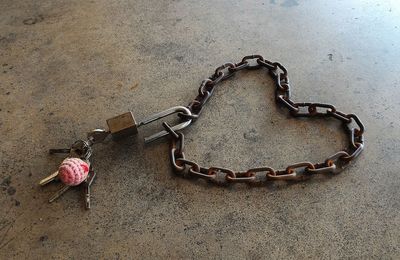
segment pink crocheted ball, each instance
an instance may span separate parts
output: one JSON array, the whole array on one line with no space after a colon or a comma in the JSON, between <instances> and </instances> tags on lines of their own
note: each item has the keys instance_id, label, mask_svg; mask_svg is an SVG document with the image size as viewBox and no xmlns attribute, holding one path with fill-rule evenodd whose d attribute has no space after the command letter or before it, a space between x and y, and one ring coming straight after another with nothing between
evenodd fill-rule
<instances>
[{"instance_id":1,"label":"pink crocheted ball","mask_svg":"<svg viewBox=\"0 0 400 260\"><path fill-rule=\"evenodd\" d=\"M84 161L78 158L66 158L62 163L59 168L58 173L59 179L65 184L71 186L75 186L80 184L87 178L89 170L89 164Z\"/></svg>"}]
</instances>

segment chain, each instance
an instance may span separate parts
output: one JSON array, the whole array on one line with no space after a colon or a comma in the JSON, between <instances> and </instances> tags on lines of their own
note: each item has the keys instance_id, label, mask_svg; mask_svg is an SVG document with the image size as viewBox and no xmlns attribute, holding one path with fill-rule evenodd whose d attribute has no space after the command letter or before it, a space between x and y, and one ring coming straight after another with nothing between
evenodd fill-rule
<instances>
[{"instance_id":1,"label":"chain","mask_svg":"<svg viewBox=\"0 0 400 260\"><path fill-rule=\"evenodd\" d=\"M184 135L181 133L176 133L167 123L162 124L171 137L170 153L171 163L175 172L185 176L190 176L205 179L220 184L224 184L233 182L252 183L261 183L272 180L304 180L315 174L326 173L337 173L343 170L353 160L361 153L364 147L364 141L363 134L365 130L361 120L354 114L347 114L339 111L332 104L295 102L290 98L291 90L287 70L282 64L266 60L260 55L245 56L239 63L226 63L216 69L213 75L208 78L203 80L198 90L198 95L187 107L193 114L179 114L179 116L185 120L197 120L201 113L205 105L214 92L217 84L235 75L237 71L246 70L267 69L274 80L276 85L275 94L275 99L278 105L287 108L292 116L297 117L330 117L338 120L342 123L350 141L349 147L330 156L322 163L300 162L287 166L286 169L276 170L270 167L262 167L249 169L245 172L236 172L228 168L212 167L206 168L193 161L186 159L184 152Z\"/></svg>"}]
</instances>

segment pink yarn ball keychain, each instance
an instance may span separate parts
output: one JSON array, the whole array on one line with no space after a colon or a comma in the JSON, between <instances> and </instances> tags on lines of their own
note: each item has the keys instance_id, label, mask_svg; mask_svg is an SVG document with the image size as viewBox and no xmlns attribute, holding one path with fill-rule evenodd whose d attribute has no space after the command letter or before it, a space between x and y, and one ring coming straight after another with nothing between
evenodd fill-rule
<instances>
[{"instance_id":1,"label":"pink yarn ball keychain","mask_svg":"<svg viewBox=\"0 0 400 260\"><path fill-rule=\"evenodd\" d=\"M66 158L61 164L58 171L58 176L61 181L65 184L69 186L76 186L80 184L84 181L85 181L88 175L90 167L88 163L78 158Z\"/></svg>"}]
</instances>

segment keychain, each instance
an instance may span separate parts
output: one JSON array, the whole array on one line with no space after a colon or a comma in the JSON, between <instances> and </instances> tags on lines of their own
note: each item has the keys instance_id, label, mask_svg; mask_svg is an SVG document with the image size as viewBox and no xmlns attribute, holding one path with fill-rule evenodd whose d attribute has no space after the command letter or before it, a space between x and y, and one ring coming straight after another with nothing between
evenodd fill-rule
<instances>
[{"instance_id":1,"label":"keychain","mask_svg":"<svg viewBox=\"0 0 400 260\"><path fill-rule=\"evenodd\" d=\"M139 127L161 119L172 114L177 114L182 122L172 127L163 121L164 130L145 138L145 143L149 143L169 134L171 141L169 154L173 171L185 177L202 178L215 183L224 185L237 182L252 184L262 183L270 181L298 181L307 179L313 175L322 173L329 174L339 173L364 150L364 126L359 118L354 114L346 114L339 111L332 104L295 102L290 97L290 86L286 68L279 63L266 60L261 55L250 55L245 57L238 63L226 63L216 69L213 75L201 82L197 96L187 107L181 106L176 106L150 116L137 124L132 113L128 112L106 120L109 129L96 129L88 133L86 140L77 140L69 149L50 149L50 154L68 154L67 158L63 161L57 171L40 181L41 187L55 180L60 180L63 184L62 188L50 198L48 202L53 202L72 187L84 186L85 208L90 209L90 187L96 175L90 161L93 145L102 142L110 135L115 139L136 135ZM217 84L231 77L241 70L252 70L266 68L270 75L275 81L276 86L275 93L275 99L278 105L285 107L293 117L316 117L333 118L341 121L345 131L349 136L349 147L327 157L325 161L320 163L300 162L292 164L281 170L276 170L268 166L253 168L243 172L238 172L227 168L215 167L202 167L197 163L186 158L184 152L184 135L179 131L187 127L194 121L198 119L205 105L213 93Z\"/></svg>"},{"instance_id":2,"label":"keychain","mask_svg":"<svg viewBox=\"0 0 400 260\"><path fill-rule=\"evenodd\" d=\"M70 148L62 149L50 149L49 154L68 154L68 156L61 164L58 170L40 181L39 185L43 186L55 180L60 180L63 184L62 188L53 195L49 200L50 203L57 199L72 187L84 185L85 205L86 209L90 209L90 187L96 175L91 165L89 160L92 154L92 146L97 143L102 143L110 134L115 140L136 134L138 131L138 127L145 125L175 113L181 113L189 116L192 114L188 108L181 106L176 106L153 115L145 119L137 124L132 113L128 112L107 120L108 130L102 129L96 129L88 133L87 140L78 140ZM145 143L149 143L169 134L166 130L162 131L145 138ZM171 128L174 132L180 130L190 125L193 119L189 119Z\"/></svg>"}]
</instances>

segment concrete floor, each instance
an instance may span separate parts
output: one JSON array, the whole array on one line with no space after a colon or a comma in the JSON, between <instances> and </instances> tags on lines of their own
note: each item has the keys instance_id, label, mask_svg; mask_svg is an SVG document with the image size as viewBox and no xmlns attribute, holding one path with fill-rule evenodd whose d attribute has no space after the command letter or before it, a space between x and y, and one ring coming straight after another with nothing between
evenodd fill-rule
<instances>
[{"instance_id":1,"label":"concrete floor","mask_svg":"<svg viewBox=\"0 0 400 260\"><path fill-rule=\"evenodd\" d=\"M399 130L400 94L400 5L397 0L385 1L350 0L334 1L270 0L260 1L174 1L118 0L81 1L45 0L41 1L1 0L0 5L0 238L0 259L67 259L177 258L258 259L263 258L284 259L305 258L400 259L400 193L399 164L400 134ZM49 148L63 147L84 136L89 129L106 126L105 119L132 110L138 119L176 105L185 105L195 97L201 80L211 74L216 67L227 61L239 61L242 56L255 53L282 63L288 68L295 100L333 103L340 111L356 113L366 125L366 149L354 164L339 175L329 178L322 177L295 184L282 183L260 187L237 185L224 188L175 176L170 168L167 140L145 146L141 138L161 128L157 123L142 130L138 138L119 143L111 142L96 147L93 159L98 175L92 190L92 210L84 209L81 189L74 189L52 204L45 202L60 186L55 184L40 188L37 181L56 169L62 158L46 154ZM317 162L346 146L346 140L338 125L319 120L294 120L274 104L272 80L261 72L244 72L220 86L199 120L186 131L186 155L206 166L223 166L238 170L265 165L280 168L291 163L307 160Z\"/></svg>"}]
</instances>

